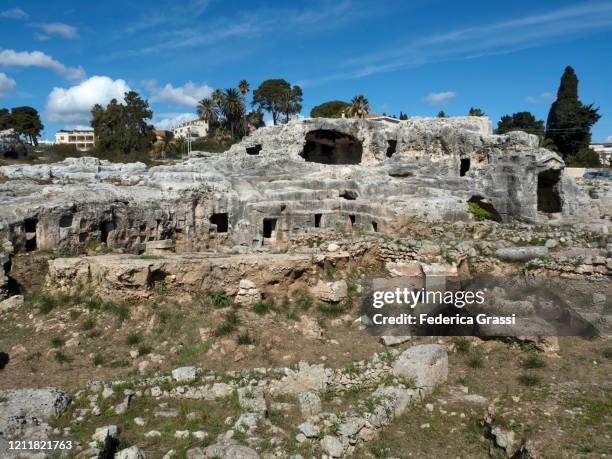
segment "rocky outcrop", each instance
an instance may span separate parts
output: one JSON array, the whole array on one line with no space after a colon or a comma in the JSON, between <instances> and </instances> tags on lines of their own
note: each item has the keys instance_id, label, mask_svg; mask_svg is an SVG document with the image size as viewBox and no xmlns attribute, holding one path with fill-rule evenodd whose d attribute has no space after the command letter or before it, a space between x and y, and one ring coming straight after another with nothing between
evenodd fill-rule
<instances>
[{"instance_id":1,"label":"rocky outcrop","mask_svg":"<svg viewBox=\"0 0 612 459\"><path fill-rule=\"evenodd\" d=\"M232 247L282 246L299 235L329 231L395 234L413 217L429 221L471 219L467 202L478 203L499 220L521 219L535 221L570 219L579 216L585 221L602 216L609 195L598 195L597 201L578 190L572 179L563 175L564 163L555 153L537 147L537 138L517 131L504 135L493 135L487 118L458 117L445 119L417 118L395 123L378 120L338 119L299 119L284 125L259 129L223 154L189 158L181 162L147 169L142 163L117 164L92 158L70 158L57 164L3 166L0 172L7 179L0 184L0 242L11 241L16 251L51 250L68 254L102 246L137 253L193 252Z\"/></svg>"}]
</instances>

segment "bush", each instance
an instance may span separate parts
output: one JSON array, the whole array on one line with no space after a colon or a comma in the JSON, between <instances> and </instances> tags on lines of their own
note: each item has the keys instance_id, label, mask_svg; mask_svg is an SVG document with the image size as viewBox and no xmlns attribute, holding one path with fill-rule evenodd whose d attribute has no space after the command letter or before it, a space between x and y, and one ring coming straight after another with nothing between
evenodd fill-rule
<instances>
[{"instance_id":1,"label":"bush","mask_svg":"<svg viewBox=\"0 0 612 459\"><path fill-rule=\"evenodd\" d=\"M263 315L267 314L271 312L275 309L275 303L273 299L272 298L268 298L268 299L255 303L252 307L254 312L259 315Z\"/></svg>"},{"instance_id":2,"label":"bush","mask_svg":"<svg viewBox=\"0 0 612 459\"><path fill-rule=\"evenodd\" d=\"M466 338L462 337L453 337L453 342L458 352L462 353L466 353L469 351L470 347L470 343Z\"/></svg>"},{"instance_id":3,"label":"bush","mask_svg":"<svg viewBox=\"0 0 612 459\"><path fill-rule=\"evenodd\" d=\"M299 289L294 292L293 298L298 308L303 310L307 310L311 308L314 304L314 300L306 289Z\"/></svg>"},{"instance_id":4,"label":"bush","mask_svg":"<svg viewBox=\"0 0 612 459\"><path fill-rule=\"evenodd\" d=\"M72 360L71 359L61 351L57 351L54 356L56 361L61 364L68 363Z\"/></svg>"},{"instance_id":5,"label":"bush","mask_svg":"<svg viewBox=\"0 0 612 459\"><path fill-rule=\"evenodd\" d=\"M474 352L468 357L467 362L468 366L472 368L482 368L484 365L484 359L481 353L479 352Z\"/></svg>"},{"instance_id":6,"label":"bush","mask_svg":"<svg viewBox=\"0 0 612 459\"><path fill-rule=\"evenodd\" d=\"M523 374L518 377L517 380L522 384L529 387L533 386L537 386L541 384L541 379L538 377L534 375Z\"/></svg>"},{"instance_id":7,"label":"bush","mask_svg":"<svg viewBox=\"0 0 612 459\"><path fill-rule=\"evenodd\" d=\"M474 217L478 221L491 220L495 220L494 214L483 208L476 202L468 202L468 210Z\"/></svg>"},{"instance_id":8,"label":"bush","mask_svg":"<svg viewBox=\"0 0 612 459\"><path fill-rule=\"evenodd\" d=\"M522 368L528 369L532 369L543 368L546 366L546 362L538 355L534 353L522 360L520 364Z\"/></svg>"},{"instance_id":9,"label":"bush","mask_svg":"<svg viewBox=\"0 0 612 459\"><path fill-rule=\"evenodd\" d=\"M239 335L237 339L237 343L240 345L250 345L255 343L255 340L250 336L248 332L245 333L240 335Z\"/></svg>"},{"instance_id":10,"label":"bush","mask_svg":"<svg viewBox=\"0 0 612 459\"><path fill-rule=\"evenodd\" d=\"M580 149L576 154L568 156L565 160L566 164L571 167L601 167L602 165L600 161L599 156L593 149L589 148Z\"/></svg>"},{"instance_id":11,"label":"bush","mask_svg":"<svg viewBox=\"0 0 612 459\"><path fill-rule=\"evenodd\" d=\"M142 340L142 338L140 334L133 332L128 335L126 339L126 343L129 345L134 345L139 344Z\"/></svg>"},{"instance_id":12,"label":"bush","mask_svg":"<svg viewBox=\"0 0 612 459\"><path fill-rule=\"evenodd\" d=\"M61 337L55 337L51 339L51 345L56 348L58 348L62 347L65 343L63 338Z\"/></svg>"}]
</instances>

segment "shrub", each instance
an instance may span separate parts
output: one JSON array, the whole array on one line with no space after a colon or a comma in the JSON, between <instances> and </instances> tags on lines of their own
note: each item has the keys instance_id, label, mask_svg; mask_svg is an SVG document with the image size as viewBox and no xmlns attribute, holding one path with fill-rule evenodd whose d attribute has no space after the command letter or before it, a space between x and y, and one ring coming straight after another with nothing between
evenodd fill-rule
<instances>
[{"instance_id":1,"label":"shrub","mask_svg":"<svg viewBox=\"0 0 612 459\"><path fill-rule=\"evenodd\" d=\"M307 310L312 307L314 303L313 299L309 293L306 289L299 289L294 292L293 298L298 308L303 310Z\"/></svg>"},{"instance_id":2,"label":"shrub","mask_svg":"<svg viewBox=\"0 0 612 459\"><path fill-rule=\"evenodd\" d=\"M470 349L470 343L466 338L462 337L453 337L453 342L458 352L463 353L467 353Z\"/></svg>"},{"instance_id":3,"label":"shrub","mask_svg":"<svg viewBox=\"0 0 612 459\"><path fill-rule=\"evenodd\" d=\"M255 313L259 315L264 315L269 313L275 309L275 303L273 299L269 298L262 301L256 303L252 306Z\"/></svg>"},{"instance_id":4,"label":"shrub","mask_svg":"<svg viewBox=\"0 0 612 459\"><path fill-rule=\"evenodd\" d=\"M86 331L92 330L94 328L95 324L95 319L92 317L90 317L86 319L81 326L81 330Z\"/></svg>"},{"instance_id":5,"label":"shrub","mask_svg":"<svg viewBox=\"0 0 612 459\"><path fill-rule=\"evenodd\" d=\"M534 375L522 374L524 375L520 375L517 379L520 383L526 386L536 386L541 384L541 379L538 377Z\"/></svg>"},{"instance_id":6,"label":"shrub","mask_svg":"<svg viewBox=\"0 0 612 459\"><path fill-rule=\"evenodd\" d=\"M612 359L612 347L608 347L604 349L602 353L605 358Z\"/></svg>"},{"instance_id":7,"label":"shrub","mask_svg":"<svg viewBox=\"0 0 612 459\"><path fill-rule=\"evenodd\" d=\"M484 365L484 359L481 353L479 352L475 352L468 356L467 363L471 368L482 368Z\"/></svg>"},{"instance_id":8,"label":"shrub","mask_svg":"<svg viewBox=\"0 0 612 459\"><path fill-rule=\"evenodd\" d=\"M101 354L97 353L93 356L92 362L94 366L99 366L103 365L104 361L104 359Z\"/></svg>"},{"instance_id":9,"label":"shrub","mask_svg":"<svg viewBox=\"0 0 612 459\"><path fill-rule=\"evenodd\" d=\"M214 308L219 309L225 308L231 305L231 300L224 291L216 291L209 294L210 301Z\"/></svg>"},{"instance_id":10,"label":"shrub","mask_svg":"<svg viewBox=\"0 0 612 459\"><path fill-rule=\"evenodd\" d=\"M520 362L521 367L526 369L530 369L545 368L546 364L545 360L541 358L538 354L532 353L527 357Z\"/></svg>"},{"instance_id":11,"label":"shrub","mask_svg":"<svg viewBox=\"0 0 612 459\"><path fill-rule=\"evenodd\" d=\"M255 344L255 340L250 336L248 332L245 333L240 335L239 335L237 339L237 343L240 345L248 345Z\"/></svg>"},{"instance_id":12,"label":"shrub","mask_svg":"<svg viewBox=\"0 0 612 459\"><path fill-rule=\"evenodd\" d=\"M58 348L62 347L65 343L63 338L61 337L55 337L51 339L51 345L56 348Z\"/></svg>"},{"instance_id":13,"label":"shrub","mask_svg":"<svg viewBox=\"0 0 612 459\"><path fill-rule=\"evenodd\" d=\"M483 208L476 202L468 202L468 210L474 217L478 221L491 220L495 220L494 214Z\"/></svg>"},{"instance_id":14,"label":"shrub","mask_svg":"<svg viewBox=\"0 0 612 459\"><path fill-rule=\"evenodd\" d=\"M57 351L54 356L56 361L61 364L68 363L72 360L67 356L67 355L60 351Z\"/></svg>"},{"instance_id":15,"label":"shrub","mask_svg":"<svg viewBox=\"0 0 612 459\"><path fill-rule=\"evenodd\" d=\"M142 340L142 336L138 333L133 332L128 335L126 339L126 343L129 345L134 345L139 344Z\"/></svg>"},{"instance_id":16,"label":"shrub","mask_svg":"<svg viewBox=\"0 0 612 459\"><path fill-rule=\"evenodd\" d=\"M152 351L152 347L147 345L143 345L145 344L138 346L138 355L141 356L147 355L151 353Z\"/></svg>"}]
</instances>

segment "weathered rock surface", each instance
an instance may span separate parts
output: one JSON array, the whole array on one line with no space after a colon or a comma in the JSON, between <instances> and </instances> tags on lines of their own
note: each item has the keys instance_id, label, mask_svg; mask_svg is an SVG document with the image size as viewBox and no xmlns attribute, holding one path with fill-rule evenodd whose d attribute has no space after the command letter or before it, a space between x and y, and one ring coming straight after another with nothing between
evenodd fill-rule
<instances>
[{"instance_id":1,"label":"weathered rock surface","mask_svg":"<svg viewBox=\"0 0 612 459\"><path fill-rule=\"evenodd\" d=\"M393 368L393 374L406 378L413 381L417 388L422 388L429 391L439 384L446 382L448 375L448 357L446 347L442 345L431 344L413 346L402 353L397 360Z\"/></svg>"}]
</instances>

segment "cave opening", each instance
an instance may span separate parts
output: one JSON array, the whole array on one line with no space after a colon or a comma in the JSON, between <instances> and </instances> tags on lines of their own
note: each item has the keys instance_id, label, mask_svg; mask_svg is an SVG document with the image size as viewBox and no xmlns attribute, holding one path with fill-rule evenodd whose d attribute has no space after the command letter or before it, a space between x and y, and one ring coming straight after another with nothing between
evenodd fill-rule
<instances>
[{"instance_id":1,"label":"cave opening","mask_svg":"<svg viewBox=\"0 0 612 459\"><path fill-rule=\"evenodd\" d=\"M110 221L111 222L106 221L108 222L103 222L101 223L100 234L100 241L103 243L107 243L108 239L109 233L115 229L115 225L114 222Z\"/></svg>"},{"instance_id":2,"label":"cave opening","mask_svg":"<svg viewBox=\"0 0 612 459\"><path fill-rule=\"evenodd\" d=\"M376 221L372 221L371 223L372 229L374 232L378 232L378 223Z\"/></svg>"},{"instance_id":3,"label":"cave opening","mask_svg":"<svg viewBox=\"0 0 612 459\"><path fill-rule=\"evenodd\" d=\"M216 233L228 233L229 222L228 213L213 213L209 219L209 221L211 224L216 226Z\"/></svg>"},{"instance_id":4,"label":"cave opening","mask_svg":"<svg viewBox=\"0 0 612 459\"><path fill-rule=\"evenodd\" d=\"M322 214L319 213L314 215L315 222L315 228L320 228L321 226L321 224Z\"/></svg>"},{"instance_id":5,"label":"cave opening","mask_svg":"<svg viewBox=\"0 0 612 459\"><path fill-rule=\"evenodd\" d=\"M362 143L354 137L350 135L331 130L320 129L306 133L306 143L302 152L300 155L308 162L314 162L323 164L334 165L361 164L363 150Z\"/></svg>"},{"instance_id":6,"label":"cave opening","mask_svg":"<svg viewBox=\"0 0 612 459\"><path fill-rule=\"evenodd\" d=\"M26 238L25 245L25 251L30 252L37 250L37 235L36 233L38 221L36 218L28 218L24 220L24 229Z\"/></svg>"},{"instance_id":7,"label":"cave opening","mask_svg":"<svg viewBox=\"0 0 612 459\"><path fill-rule=\"evenodd\" d=\"M557 213L561 212L562 208L560 193L560 187L561 171L549 169L538 174L537 191L537 210L546 213Z\"/></svg>"},{"instance_id":8,"label":"cave opening","mask_svg":"<svg viewBox=\"0 0 612 459\"><path fill-rule=\"evenodd\" d=\"M502 222L501 216L495 207L487 200L481 196L476 195L468 199L468 203L472 203L477 205L473 208L473 212L477 212L476 219L492 220L498 222ZM483 212L478 212L480 208Z\"/></svg>"},{"instance_id":9,"label":"cave opening","mask_svg":"<svg viewBox=\"0 0 612 459\"><path fill-rule=\"evenodd\" d=\"M263 223L263 237L267 239L268 239L272 238L274 233L276 229L277 219L275 218L264 218Z\"/></svg>"},{"instance_id":10,"label":"cave opening","mask_svg":"<svg viewBox=\"0 0 612 459\"><path fill-rule=\"evenodd\" d=\"M349 216L349 220L351 228L355 225L356 220L356 216L352 214L350 215Z\"/></svg>"},{"instance_id":11,"label":"cave opening","mask_svg":"<svg viewBox=\"0 0 612 459\"><path fill-rule=\"evenodd\" d=\"M246 150L247 154L250 155L259 155L262 149L262 145L261 144L257 144L257 145L251 147L247 147Z\"/></svg>"},{"instance_id":12,"label":"cave opening","mask_svg":"<svg viewBox=\"0 0 612 459\"><path fill-rule=\"evenodd\" d=\"M59 222L59 226L62 228L68 228L72 226L73 222L73 214L66 214L61 216Z\"/></svg>"},{"instance_id":13,"label":"cave opening","mask_svg":"<svg viewBox=\"0 0 612 459\"><path fill-rule=\"evenodd\" d=\"M466 174L470 169L470 159L468 158L461 158L460 163L460 176L465 176Z\"/></svg>"},{"instance_id":14,"label":"cave opening","mask_svg":"<svg viewBox=\"0 0 612 459\"><path fill-rule=\"evenodd\" d=\"M386 156L387 158L391 158L396 151L397 147L397 141L395 140L388 140L388 146L386 152Z\"/></svg>"},{"instance_id":15,"label":"cave opening","mask_svg":"<svg viewBox=\"0 0 612 459\"><path fill-rule=\"evenodd\" d=\"M353 190L343 190L338 196L346 200L355 200L359 197L357 191Z\"/></svg>"},{"instance_id":16,"label":"cave opening","mask_svg":"<svg viewBox=\"0 0 612 459\"><path fill-rule=\"evenodd\" d=\"M38 221L36 218L28 218L24 220L24 231L27 233L35 233Z\"/></svg>"}]
</instances>

